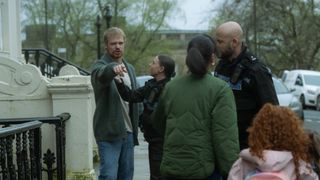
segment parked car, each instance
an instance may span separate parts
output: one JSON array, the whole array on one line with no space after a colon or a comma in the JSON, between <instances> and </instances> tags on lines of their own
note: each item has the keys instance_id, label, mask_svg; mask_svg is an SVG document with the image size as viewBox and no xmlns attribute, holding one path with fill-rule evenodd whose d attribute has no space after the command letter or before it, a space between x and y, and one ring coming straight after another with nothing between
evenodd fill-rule
<instances>
[{"instance_id":1,"label":"parked car","mask_svg":"<svg viewBox=\"0 0 320 180\"><path fill-rule=\"evenodd\" d=\"M141 75L143 76L138 76L136 77L139 88L140 87L144 86L146 81L147 81L153 78L152 76L148 75Z\"/></svg>"},{"instance_id":2,"label":"parked car","mask_svg":"<svg viewBox=\"0 0 320 180\"><path fill-rule=\"evenodd\" d=\"M282 81L281 79L276 79L278 78L273 77L273 81L274 85L277 95L279 101L279 105L291 108L294 112L296 112L299 117L303 120L304 118L304 114L302 105L298 98L293 95L285 85Z\"/></svg>"},{"instance_id":3,"label":"parked car","mask_svg":"<svg viewBox=\"0 0 320 180\"><path fill-rule=\"evenodd\" d=\"M284 83L289 89L300 101L304 109L307 105L308 106L316 107L317 99L319 95L319 92L317 95L317 89L320 88L320 72L307 70L293 70L291 71L285 71L283 77L283 81Z\"/></svg>"},{"instance_id":4,"label":"parked car","mask_svg":"<svg viewBox=\"0 0 320 180\"><path fill-rule=\"evenodd\" d=\"M320 111L320 89L319 87L316 91L317 98L316 99L316 104L315 109L318 111Z\"/></svg>"},{"instance_id":5,"label":"parked car","mask_svg":"<svg viewBox=\"0 0 320 180\"><path fill-rule=\"evenodd\" d=\"M142 76L137 76L136 78L138 85L138 87L141 87L145 85L145 82L153 78L152 76L148 75L140 75ZM140 115L143 111L144 107L143 108L143 103L139 103L139 113Z\"/></svg>"}]
</instances>

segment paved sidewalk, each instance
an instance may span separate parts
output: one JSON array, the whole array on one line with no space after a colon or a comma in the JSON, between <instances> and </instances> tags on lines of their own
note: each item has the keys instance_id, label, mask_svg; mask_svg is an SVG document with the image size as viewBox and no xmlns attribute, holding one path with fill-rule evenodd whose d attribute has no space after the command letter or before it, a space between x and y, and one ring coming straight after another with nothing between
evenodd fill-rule
<instances>
[{"instance_id":1,"label":"paved sidewalk","mask_svg":"<svg viewBox=\"0 0 320 180\"><path fill-rule=\"evenodd\" d=\"M132 179L137 180L149 180L149 173L148 154L148 145L146 141L144 141L143 135L140 131L138 137L140 146L135 146L134 153L134 178ZM95 167L96 174L98 177L99 171L98 164L96 164ZM98 179L97 177L96 179Z\"/></svg>"},{"instance_id":2,"label":"paved sidewalk","mask_svg":"<svg viewBox=\"0 0 320 180\"><path fill-rule=\"evenodd\" d=\"M143 135L140 131L138 136L139 142L140 145L135 147L134 164L135 164L134 168L134 180L149 180L149 172L148 153L148 145L146 141L144 140Z\"/></svg>"}]
</instances>

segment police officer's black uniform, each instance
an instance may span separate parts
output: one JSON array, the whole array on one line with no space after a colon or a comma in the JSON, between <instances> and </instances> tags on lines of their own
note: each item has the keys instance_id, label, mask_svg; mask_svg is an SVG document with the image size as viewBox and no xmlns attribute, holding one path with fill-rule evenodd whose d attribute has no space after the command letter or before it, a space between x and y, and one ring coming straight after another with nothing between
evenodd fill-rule
<instances>
[{"instance_id":1,"label":"police officer's black uniform","mask_svg":"<svg viewBox=\"0 0 320 180\"><path fill-rule=\"evenodd\" d=\"M143 102L144 110L140 116L140 120L139 124L142 131L146 140L149 144L148 148L149 156L150 178L151 180L160 179L161 175L160 174L160 166L162 157L163 147L163 138L153 127L151 123L151 114L155 109L158 103L160 95L165 85L170 79L164 79L157 82L154 78L147 81L144 86L139 88L135 90L131 90L126 86L122 83L116 82L118 90L121 96L125 101L132 102Z\"/></svg>"},{"instance_id":2,"label":"police officer's black uniform","mask_svg":"<svg viewBox=\"0 0 320 180\"><path fill-rule=\"evenodd\" d=\"M268 102L278 105L278 101L272 79L272 75L269 69L252 54L251 54L244 45L241 54L236 58L231 61L224 59L220 60L215 70L215 76L220 78L224 80L229 84L233 91L235 98L237 110L238 123L239 131L239 136L240 148L241 150L248 147L248 135L247 128L250 126L255 114L258 112L263 105Z\"/></svg>"}]
</instances>

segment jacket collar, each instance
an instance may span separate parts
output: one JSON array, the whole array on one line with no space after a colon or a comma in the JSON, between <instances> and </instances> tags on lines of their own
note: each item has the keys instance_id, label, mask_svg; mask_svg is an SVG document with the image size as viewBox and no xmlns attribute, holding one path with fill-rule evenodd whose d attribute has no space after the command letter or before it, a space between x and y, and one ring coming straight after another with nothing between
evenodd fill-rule
<instances>
[{"instance_id":1,"label":"jacket collar","mask_svg":"<svg viewBox=\"0 0 320 180\"><path fill-rule=\"evenodd\" d=\"M264 160L259 158L256 156L252 155L249 149L245 149L240 152L240 157L245 160L257 165L259 168L260 169L266 171L278 171L282 169L286 166L287 166L290 161L292 161L293 157L291 153L292 152L286 151L264 150L263 155L264 153Z\"/></svg>"}]
</instances>

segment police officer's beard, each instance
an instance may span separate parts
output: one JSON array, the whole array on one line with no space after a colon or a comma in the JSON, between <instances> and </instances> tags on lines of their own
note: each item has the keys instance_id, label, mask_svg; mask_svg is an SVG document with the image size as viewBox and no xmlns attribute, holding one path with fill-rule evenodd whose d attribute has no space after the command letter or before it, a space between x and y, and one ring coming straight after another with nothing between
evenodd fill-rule
<instances>
[{"instance_id":1,"label":"police officer's beard","mask_svg":"<svg viewBox=\"0 0 320 180\"><path fill-rule=\"evenodd\" d=\"M231 58L233 54L233 49L230 47L228 47L224 52L220 52L220 58L223 59L227 60L231 60Z\"/></svg>"}]
</instances>

